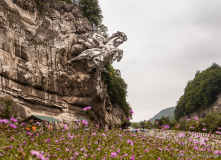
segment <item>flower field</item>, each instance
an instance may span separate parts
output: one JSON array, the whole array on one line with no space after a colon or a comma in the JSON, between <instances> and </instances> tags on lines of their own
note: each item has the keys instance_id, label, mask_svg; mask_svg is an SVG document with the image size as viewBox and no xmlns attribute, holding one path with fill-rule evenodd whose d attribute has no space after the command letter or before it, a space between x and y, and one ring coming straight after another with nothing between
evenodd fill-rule
<instances>
[{"instance_id":1,"label":"flower field","mask_svg":"<svg viewBox=\"0 0 221 160\"><path fill-rule=\"evenodd\" d=\"M58 130L51 130L47 124L43 122L41 123L37 122L34 129L28 132L27 129L27 124L23 123L19 124L16 119L11 118L10 120L4 119L0 119L0 159L8 160L13 159L39 159L44 160L48 159L53 160L64 159L68 160L77 159L93 159L97 160L102 159L116 159L135 160L142 159L147 160L190 159L221 159L221 140L210 138L205 138L198 136L191 135L189 132L185 132L181 133L178 131L167 132L167 130L150 130L145 133L134 133L120 129L114 130L109 130L99 129L99 126L95 124L89 123L87 128L85 124L77 125L68 127L66 126Z\"/></svg>"}]
</instances>

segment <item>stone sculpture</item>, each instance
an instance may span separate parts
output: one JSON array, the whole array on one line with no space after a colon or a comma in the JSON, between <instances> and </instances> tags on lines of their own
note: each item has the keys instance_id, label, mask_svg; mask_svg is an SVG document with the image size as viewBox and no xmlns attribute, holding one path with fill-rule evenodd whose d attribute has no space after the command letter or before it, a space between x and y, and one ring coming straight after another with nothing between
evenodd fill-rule
<instances>
[{"instance_id":1,"label":"stone sculpture","mask_svg":"<svg viewBox=\"0 0 221 160\"><path fill-rule=\"evenodd\" d=\"M84 38L86 39L82 40L78 40L82 43L87 47L89 48L81 53L76 57L67 62L68 63L72 62L73 61L83 59L87 59L89 67L97 68L99 71L108 73L107 72L107 71L104 67L106 63L111 63L116 60L118 62L122 59L123 55L123 50L116 48L125 41L127 40L127 36L122 32L117 32L110 37L106 39L101 35L101 31L99 28L98 31L93 33L86 34Z\"/></svg>"}]
</instances>

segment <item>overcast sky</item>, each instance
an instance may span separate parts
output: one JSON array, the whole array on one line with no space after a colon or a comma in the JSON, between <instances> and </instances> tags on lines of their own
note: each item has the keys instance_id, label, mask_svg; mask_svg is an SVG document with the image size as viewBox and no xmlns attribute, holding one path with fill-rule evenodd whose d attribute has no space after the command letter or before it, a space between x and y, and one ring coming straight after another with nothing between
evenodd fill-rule
<instances>
[{"instance_id":1,"label":"overcast sky","mask_svg":"<svg viewBox=\"0 0 221 160\"><path fill-rule=\"evenodd\" d=\"M100 0L99 3L104 17L103 24L107 26L109 35L111 35L117 31L122 31L127 35L128 40L118 47L124 50L124 56L120 62L114 62L114 68L121 70L122 77L128 85L128 95L127 100L134 111L133 122L136 122L151 118L161 110L173 106L175 106L180 97L184 93L184 89L188 81L193 79L197 70L203 71L214 63L221 65L221 0L135 0Z\"/></svg>"}]
</instances>

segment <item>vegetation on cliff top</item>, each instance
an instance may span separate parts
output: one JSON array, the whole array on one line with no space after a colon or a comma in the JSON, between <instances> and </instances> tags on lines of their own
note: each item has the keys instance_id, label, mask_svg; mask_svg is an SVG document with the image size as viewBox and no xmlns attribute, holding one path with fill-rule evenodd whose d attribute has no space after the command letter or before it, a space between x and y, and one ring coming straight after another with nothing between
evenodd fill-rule
<instances>
[{"instance_id":1,"label":"vegetation on cliff top","mask_svg":"<svg viewBox=\"0 0 221 160\"><path fill-rule=\"evenodd\" d=\"M184 95L182 95L177 103L177 104L176 108L174 112L175 116L175 119L178 120L182 117L187 115L197 110L204 109L216 101L217 97L217 96L221 91L221 68L218 64L214 63L210 66L210 67L203 71L202 72L198 71L196 72L195 77L194 79L188 82L186 88L185 86Z\"/></svg>"}]
</instances>

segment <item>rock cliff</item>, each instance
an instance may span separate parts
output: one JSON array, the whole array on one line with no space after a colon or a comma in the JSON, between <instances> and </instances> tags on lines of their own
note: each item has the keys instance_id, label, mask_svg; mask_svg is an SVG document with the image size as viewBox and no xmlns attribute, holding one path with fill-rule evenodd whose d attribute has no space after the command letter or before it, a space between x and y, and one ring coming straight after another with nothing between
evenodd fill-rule
<instances>
[{"instance_id":1,"label":"rock cliff","mask_svg":"<svg viewBox=\"0 0 221 160\"><path fill-rule=\"evenodd\" d=\"M77 4L67 4L61 1L55 2L49 1L41 6L37 5L35 0L1 0L0 3L0 94L12 96L17 105L24 109L24 118L33 114L53 116L68 123L70 121L79 117L85 118L89 118L83 109L86 105L92 107L90 118L97 123L103 126L115 127L121 123L121 120L126 118L123 110L117 106L110 103L107 98L106 86L101 79L101 73L95 69L89 68L85 60L76 61L68 65L64 63L87 49L79 40L83 34L93 30L91 23L83 16Z\"/></svg>"}]
</instances>

